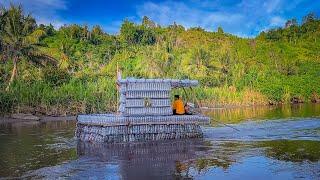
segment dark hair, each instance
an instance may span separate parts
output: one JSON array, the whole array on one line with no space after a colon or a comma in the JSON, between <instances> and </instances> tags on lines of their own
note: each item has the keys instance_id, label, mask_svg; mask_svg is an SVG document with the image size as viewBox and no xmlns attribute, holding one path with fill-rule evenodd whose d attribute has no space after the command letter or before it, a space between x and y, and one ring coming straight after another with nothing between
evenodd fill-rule
<instances>
[{"instance_id":1,"label":"dark hair","mask_svg":"<svg viewBox=\"0 0 320 180\"><path fill-rule=\"evenodd\" d=\"M175 98L180 98L180 96L178 95L174 95Z\"/></svg>"}]
</instances>

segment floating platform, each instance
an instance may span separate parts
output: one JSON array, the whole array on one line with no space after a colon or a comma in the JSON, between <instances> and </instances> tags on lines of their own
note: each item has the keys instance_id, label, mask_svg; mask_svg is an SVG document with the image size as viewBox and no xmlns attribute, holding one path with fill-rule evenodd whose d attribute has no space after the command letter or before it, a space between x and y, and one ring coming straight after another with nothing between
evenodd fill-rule
<instances>
[{"instance_id":1,"label":"floating platform","mask_svg":"<svg viewBox=\"0 0 320 180\"><path fill-rule=\"evenodd\" d=\"M194 138L198 138L203 136L200 125L209 123L209 118L201 115L183 115L161 116L142 116L128 117L110 114L96 114L94 115L79 115L77 118L77 124L76 137L82 141L101 142L115 143L124 142L142 141L171 139Z\"/></svg>"},{"instance_id":2,"label":"floating platform","mask_svg":"<svg viewBox=\"0 0 320 180\"><path fill-rule=\"evenodd\" d=\"M172 88L181 88L197 86L199 81L191 80L154 79L140 79L128 78L118 80L119 90L120 96L118 114L102 114L80 115L77 116L77 127L75 135L81 141L114 143L125 142L162 140L171 139L196 138L203 136L200 124L201 125L209 123L209 118L202 115L173 115L171 104L170 95Z\"/></svg>"}]
</instances>

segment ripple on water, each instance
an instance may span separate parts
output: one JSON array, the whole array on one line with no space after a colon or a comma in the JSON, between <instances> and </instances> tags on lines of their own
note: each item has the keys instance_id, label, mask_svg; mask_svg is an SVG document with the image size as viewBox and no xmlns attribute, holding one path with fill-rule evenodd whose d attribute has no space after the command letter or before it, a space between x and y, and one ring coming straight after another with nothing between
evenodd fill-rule
<instances>
[{"instance_id":1,"label":"ripple on water","mask_svg":"<svg viewBox=\"0 0 320 180\"><path fill-rule=\"evenodd\" d=\"M320 141L320 119L316 118L311 119L300 119L302 120L294 119L287 119L267 121L262 121L248 122L237 124L231 125L239 130L239 132L233 129L228 127L207 127L203 129L205 138L209 139L220 140L243 140L248 141L271 140L283 139L300 140L307 140Z\"/></svg>"}]
</instances>

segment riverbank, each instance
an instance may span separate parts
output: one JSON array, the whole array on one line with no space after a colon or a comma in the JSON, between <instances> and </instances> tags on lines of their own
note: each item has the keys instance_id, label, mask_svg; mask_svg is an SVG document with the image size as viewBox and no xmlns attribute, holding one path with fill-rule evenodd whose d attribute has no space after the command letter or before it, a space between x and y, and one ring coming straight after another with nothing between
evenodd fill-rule
<instances>
[{"instance_id":1,"label":"riverbank","mask_svg":"<svg viewBox=\"0 0 320 180\"><path fill-rule=\"evenodd\" d=\"M200 111L209 116L214 117L214 119L219 119L223 122L228 123L236 123L242 120L247 119L254 119L257 117L268 117L268 113L272 112L277 114L279 111L287 116L283 116L283 118L290 116L295 116L296 112L310 116L320 115L320 103L300 103L296 104L288 104L268 105L234 106L209 107L203 106ZM6 123L29 122L39 122L62 121L69 121L76 120L76 115L64 115L56 116L40 115L36 115L40 120L33 120L12 118L12 114L8 114L0 116L0 124ZM312 112L316 112L314 115L307 112L312 108Z\"/></svg>"},{"instance_id":2,"label":"riverbank","mask_svg":"<svg viewBox=\"0 0 320 180\"><path fill-rule=\"evenodd\" d=\"M42 122L59 121L71 121L76 120L76 116L38 116L39 120L29 119L14 118L10 115L6 115L8 116L0 116L0 124L9 123L29 122Z\"/></svg>"},{"instance_id":3,"label":"riverbank","mask_svg":"<svg viewBox=\"0 0 320 180\"><path fill-rule=\"evenodd\" d=\"M63 120L61 121L70 120L76 120L76 115L79 114L85 114L80 112L78 113L74 112L71 114L65 114L67 113L59 114L54 114L56 115L41 113L35 111L34 108L29 108L23 109L19 108L20 112L18 113L8 113L1 115L0 116L0 123L12 122L35 121L56 121ZM215 106L217 107L209 106L203 106L197 110L200 112L201 111L209 111L227 109L244 108L257 107L261 107L278 106L276 105L230 105L226 106ZM117 111L115 109L113 112L109 111L110 112L100 112L103 113L113 113ZM24 116L33 116L35 117L28 118ZM29 109L34 109L31 111Z\"/></svg>"}]
</instances>

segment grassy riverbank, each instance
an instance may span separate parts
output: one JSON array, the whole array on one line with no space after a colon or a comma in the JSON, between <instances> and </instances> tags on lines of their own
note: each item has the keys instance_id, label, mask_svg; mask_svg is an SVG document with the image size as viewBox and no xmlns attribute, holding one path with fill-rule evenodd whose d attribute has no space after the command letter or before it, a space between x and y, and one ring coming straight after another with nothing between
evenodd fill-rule
<instances>
[{"instance_id":1,"label":"grassy riverbank","mask_svg":"<svg viewBox=\"0 0 320 180\"><path fill-rule=\"evenodd\" d=\"M209 32L199 27L187 29L175 23L166 27L161 27L147 17L139 24L127 21L123 22L117 35L106 34L99 26L90 27L81 25L66 25L57 30L50 25L36 24L32 17L23 15L22 8L12 7L1 11L11 12L1 14L0 20L2 24L0 31L0 60L0 113L27 112L51 115L64 115L68 114L106 112L115 110L117 102L115 79L117 63L123 73L123 77L156 78L196 79L200 81L201 87L195 89L195 93L203 106L215 107L224 106L239 106L294 103L299 102L315 102L320 101L320 19L313 14L309 14L300 22L289 20L283 28L271 29L251 38L245 38L226 33L220 28L215 32ZM28 24L27 32L15 33L23 44L11 40L14 33L6 33L12 30L10 23L5 21L13 14L22 21L13 22L24 31L24 23ZM183 91L178 91L187 100L191 95L185 96ZM15 51L9 51L12 46L17 47Z\"/></svg>"},{"instance_id":2,"label":"grassy riverbank","mask_svg":"<svg viewBox=\"0 0 320 180\"><path fill-rule=\"evenodd\" d=\"M1 112L18 112L39 114L48 115L73 115L79 113L93 113L111 111L116 109L116 89L114 88L115 84L113 80L97 79L96 81L84 82L73 80L66 84L57 87L41 81L27 84L27 83L16 82L12 85L12 89L8 92L4 92L0 93L0 98L2 103L1 108Z\"/></svg>"},{"instance_id":3,"label":"grassy riverbank","mask_svg":"<svg viewBox=\"0 0 320 180\"><path fill-rule=\"evenodd\" d=\"M110 80L103 78L98 78L98 79L85 82L78 80L72 80L68 83L60 86L53 86L44 82L24 83L17 81L12 85L12 89L7 92L3 91L0 93L1 109L1 113L14 113L16 112L29 113L41 115L75 115L79 113L103 113L112 111L116 111L117 105L117 92L115 82L115 80ZM246 106L266 105L280 103L277 101L272 101L265 95L252 89L248 88L239 91L232 87L204 87L194 88L194 91L187 89L187 94L182 90L176 90L171 94L181 94L185 101L196 102L195 97L200 100L201 106L210 107L223 107ZM291 103L289 98L282 103ZM312 99L303 99L306 103Z\"/></svg>"}]
</instances>

